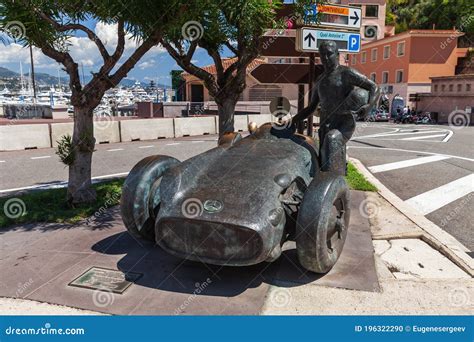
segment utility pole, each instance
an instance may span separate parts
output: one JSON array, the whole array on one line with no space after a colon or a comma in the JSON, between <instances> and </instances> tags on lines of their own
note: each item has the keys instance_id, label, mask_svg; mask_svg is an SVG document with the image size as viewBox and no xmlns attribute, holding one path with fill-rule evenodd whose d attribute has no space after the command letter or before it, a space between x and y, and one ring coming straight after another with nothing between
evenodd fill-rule
<instances>
[{"instance_id":1,"label":"utility pole","mask_svg":"<svg viewBox=\"0 0 474 342\"><path fill-rule=\"evenodd\" d=\"M36 101L36 93L35 76L34 68L33 53L32 46L30 43L29 47L30 51L31 69L31 75L33 91L33 96Z\"/></svg>"},{"instance_id":2,"label":"utility pole","mask_svg":"<svg viewBox=\"0 0 474 342\"><path fill-rule=\"evenodd\" d=\"M310 53L309 60L309 87L308 106L311 102L312 93L313 87L313 82L315 71L315 55L314 53ZM311 137L313 136L313 113L311 113L307 120L307 126L308 124L307 131L307 135Z\"/></svg>"}]
</instances>

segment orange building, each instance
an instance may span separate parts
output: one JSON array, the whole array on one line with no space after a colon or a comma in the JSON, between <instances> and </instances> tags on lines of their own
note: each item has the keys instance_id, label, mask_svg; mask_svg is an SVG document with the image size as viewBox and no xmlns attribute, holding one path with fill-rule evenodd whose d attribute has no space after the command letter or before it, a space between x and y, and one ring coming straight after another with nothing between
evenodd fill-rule
<instances>
[{"instance_id":1,"label":"orange building","mask_svg":"<svg viewBox=\"0 0 474 342\"><path fill-rule=\"evenodd\" d=\"M467 49L457 47L457 39L463 34L455 30L411 30L379 40L372 41L362 45L360 53L351 56L349 65L373 80L380 85L383 92L391 99L398 94L408 102L409 94L424 93L429 92L431 87L431 77L448 76L454 75L458 59L466 56ZM412 107L415 103L407 103Z\"/></svg>"}]
</instances>

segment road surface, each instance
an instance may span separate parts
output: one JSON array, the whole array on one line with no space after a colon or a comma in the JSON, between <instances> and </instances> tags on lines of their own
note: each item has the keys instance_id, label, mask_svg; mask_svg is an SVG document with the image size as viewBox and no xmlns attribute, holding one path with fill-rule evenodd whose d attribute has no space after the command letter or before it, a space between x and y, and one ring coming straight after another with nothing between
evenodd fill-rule
<instances>
[{"instance_id":1,"label":"road surface","mask_svg":"<svg viewBox=\"0 0 474 342\"><path fill-rule=\"evenodd\" d=\"M473 210L474 184L474 127L465 127L461 128L445 126L423 125L407 125L385 124L380 123L370 124L360 123L349 145L348 152L350 156L358 159L388 188L403 200L426 216L430 220L451 234L467 247L470 251L474 251L474 234L473 230L474 214Z\"/></svg>"}]
</instances>

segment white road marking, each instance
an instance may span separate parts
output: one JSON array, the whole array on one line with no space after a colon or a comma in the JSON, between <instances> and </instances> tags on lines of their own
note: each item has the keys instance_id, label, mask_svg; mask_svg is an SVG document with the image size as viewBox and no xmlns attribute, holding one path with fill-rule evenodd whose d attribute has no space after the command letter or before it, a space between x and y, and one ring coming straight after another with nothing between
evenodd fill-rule
<instances>
[{"instance_id":1,"label":"white road marking","mask_svg":"<svg viewBox=\"0 0 474 342\"><path fill-rule=\"evenodd\" d=\"M414 137L399 139L402 140L420 140L432 138L439 137L444 137L447 135L445 134L439 134L435 135L431 135L425 136Z\"/></svg>"},{"instance_id":2,"label":"white road marking","mask_svg":"<svg viewBox=\"0 0 474 342\"><path fill-rule=\"evenodd\" d=\"M447 136L442 140L442 142L446 142L450 140L450 139L453 135L454 134L453 131L449 130L449 132Z\"/></svg>"},{"instance_id":3,"label":"white road marking","mask_svg":"<svg viewBox=\"0 0 474 342\"><path fill-rule=\"evenodd\" d=\"M181 143L169 143L167 144L165 145L167 146L178 145Z\"/></svg>"},{"instance_id":4,"label":"white road marking","mask_svg":"<svg viewBox=\"0 0 474 342\"><path fill-rule=\"evenodd\" d=\"M378 147L362 146L357 146L349 145L351 146L347 146L347 148L362 149L373 149L391 151L398 151L410 153L433 155L446 156L446 157L458 159L463 160L474 162L474 159L470 158L457 156L453 155L434 153L422 151L408 150L402 149Z\"/></svg>"},{"instance_id":5,"label":"white road marking","mask_svg":"<svg viewBox=\"0 0 474 342\"><path fill-rule=\"evenodd\" d=\"M137 148L144 149L148 148L152 148L155 146L153 145L150 145L146 146L140 146Z\"/></svg>"},{"instance_id":6,"label":"white road marking","mask_svg":"<svg viewBox=\"0 0 474 342\"><path fill-rule=\"evenodd\" d=\"M192 143L202 143L205 141L192 141Z\"/></svg>"},{"instance_id":7,"label":"white road marking","mask_svg":"<svg viewBox=\"0 0 474 342\"><path fill-rule=\"evenodd\" d=\"M38 159L42 159L51 158L51 156L41 156L37 157L31 157L30 159L34 160Z\"/></svg>"},{"instance_id":8,"label":"white road marking","mask_svg":"<svg viewBox=\"0 0 474 342\"><path fill-rule=\"evenodd\" d=\"M470 175L460 178L454 181L411 198L405 201L405 202L419 211L424 215L426 215L474 191L474 174L470 174Z\"/></svg>"},{"instance_id":9,"label":"white road marking","mask_svg":"<svg viewBox=\"0 0 474 342\"><path fill-rule=\"evenodd\" d=\"M14 188L0 190L0 193L5 193L25 190L42 189L44 190L49 189L54 189L67 187L68 182L66 181L63 181L52 184L48 184L36 185ZM129 172L122 172L124 173L119 173L100 176L94 177L92 177L92 182L95 183L99 180L124 176L128 175Z\"/></svg>"},{"instance_id":10,"label":"white road marking","mask_svg":"<svg viewBox=\"0 0 474 342\"><path fill-rule=\"evenodd\" d=\"M121 172L123 173L118 173L105 175L93 177L90 179L94 180L97 180L107 178L111 178L125 176L129 174L129 172Z\"/></svg>"},{"instance_id":11,"label":"white road marking","mask_svg":"<svg viewBox=\"0 0 474 342\"><path fill-rule=\"evenodd\" d=\"M446 156L434 155L436 156L431 156L412 159L395 162L373 166L368 168L372 173L376 173L405 168L423 164L442 160L450 158Z\"/></svg>"},{"instance_id":12,"label":"white road marking","mask_svg":"<svg viewBox=\"0 0 474 342\"><path fill-rule=\"evenodd\" d=\"M3 160L0 160L0 163L5 163L7 161Z\"/></svg>"},{"instance_id":13,"label":"white road marking","mask_svg":"<svg viewBox=\"0 0 474 342\"><path fill-rule=\"evenodd\" d=\"M108 152L112 152L121 151L125 150L122 148L116 148L118 149L113 149L105 150Z\"/></svg>"},{"instance_id":14,"label":"white road marking","mask_svg":"<svg viewBox=\"0 0 474 342\"><path fill-rule=\"evenodd\" d=\"M358 139L363 138L368 138L387 137L403 135L423 134L430 133L440 133L445 131L443 130L434 130L436 131L430 130L432 131L427 131L407 132L403 132L397 133L399 132L391 133L381 133L357 137Z\"/></svg>"}]
</instances>

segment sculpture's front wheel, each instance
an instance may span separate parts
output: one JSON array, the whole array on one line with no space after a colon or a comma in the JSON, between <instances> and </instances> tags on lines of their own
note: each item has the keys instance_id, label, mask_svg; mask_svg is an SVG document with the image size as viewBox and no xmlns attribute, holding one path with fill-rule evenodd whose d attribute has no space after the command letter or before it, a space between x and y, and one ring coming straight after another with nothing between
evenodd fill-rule
<instances>
[{"instance_id":1,"label":"sculpture's front wheel","mask_svg":"<svg viewBox=\"0 0 474 342\"><path fill-rule=\"evenodd\" d=\"M305 193L298 215L296 233L296 242L298 257L302 266L311 271L318 273L326 273L334 266L342 251L347 234L349 223L350 212L349 205L349 198L350 194L349 189L343 177L325 172L320 172L313 180Z\"/></svg>"},{"instance_id":2,"label":"sculpture's front wheel","mask_svg":"<svg viewBox=\"0 0 474 342\"><path fill-rule=\"evenodd\" d=\"M120 206L121 210L122 219L128 231L133 235L154 241L154 220L161 201L159 188L162 176L166 170L180 162L176 159L168 156L159 155L155 155L144 158L134 166L127 177L123 186Z\"/></svg>"}]
</instances>

